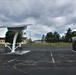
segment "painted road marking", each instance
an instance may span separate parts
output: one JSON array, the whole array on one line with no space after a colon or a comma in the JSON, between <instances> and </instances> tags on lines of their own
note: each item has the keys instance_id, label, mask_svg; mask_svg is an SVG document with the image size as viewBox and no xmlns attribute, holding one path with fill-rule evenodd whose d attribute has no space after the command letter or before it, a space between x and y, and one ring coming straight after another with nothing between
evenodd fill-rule
<instances>
[{"instance_id":1,"label":"painted road marking","mask_svg":"<svg viewBox=\"0 0 76 75\"><path fill-rule=\"evenodd\" d=\"M8 61L8 63L15 61L18 57L14 59Z\"/></svg>"},{"instance_id":2,"label":"painted road marking","mask_svg":"<svg viewBox=\"0 0 76 75\"><path fill-rule=\"evenodd\" d=\"M50 50L50 54L52 59L53 64L55 65L55 61L52 53Z\"/></svg>"},{"instance_id":3,"label":"painted road marking","mask_svg":"<svg viewBox=\"0 0 76 75\"><path fill-rule=\"evenodd\" d=\"M14 61L15 60L10 60L8 61L9 63Z\"/></svg>"},{"instance_id":4,"label":"painted road marking","mask_svg":"<svg viewBox=\"0 0 76 75\"><path fill-rule=\"evenodd\" d=\"M59 56L63 58L69 62L75 62L62 55L58 54Z\"/></svg>"}]
</instances>

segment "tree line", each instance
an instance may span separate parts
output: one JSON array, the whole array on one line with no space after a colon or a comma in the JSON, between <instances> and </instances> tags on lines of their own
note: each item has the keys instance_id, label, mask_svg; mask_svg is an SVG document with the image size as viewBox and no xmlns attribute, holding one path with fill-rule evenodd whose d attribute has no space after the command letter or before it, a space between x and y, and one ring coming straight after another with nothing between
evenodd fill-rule
<instances>
[{"instance_id":1,"label":"tree line","mask_svg":"<svg viewBox=\"0 0 76 75\"><path fill-rule=\"evenodd\" d=\"M63 34L65 35L61 37L59 33L57 31L53 32L49 32L45 35L42 36L42 42L44 42L44 41L48 43L52 43L63 42L72 42L72 37L76 36L76 31L72 31L72 29L70 28L68 28L66 33ZM7 31L5 37L5 42L8 42L12 44L13 40L13 39L15 32L11 31ZM20 32L18 35L16 43L18 43L22 41L22 36L23 32Z\"/></svg>"},{"instance_id":2,"label":"tree line","mask_svg":"<svg viewBox=\"0 0 76 75\"><path fill-rule=\"evenodd\" d=\"M68 28L66 33L63 33L65 34L61 37L60 35L57 31L53 32L48 32L47 34L42 36L42 41L46 41L47 43L51 43L64 42L70 42L68 43L72 42L72 37L76 36L76 31L72 31L71 28Z\"/></svg>"}]
</instances>

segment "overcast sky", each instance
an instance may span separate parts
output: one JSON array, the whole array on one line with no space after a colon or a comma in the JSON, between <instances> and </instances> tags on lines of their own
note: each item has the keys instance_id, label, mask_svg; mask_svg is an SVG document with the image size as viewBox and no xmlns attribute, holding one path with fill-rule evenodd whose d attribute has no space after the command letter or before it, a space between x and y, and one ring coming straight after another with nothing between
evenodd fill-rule
<instances>
[{"instance_id":1,"label":"overcast sky","mask_svg":"<svg viewBox=\"0 0 76 75\"><path fill-rule=\"evenodd\" d=\"M66 32L65 31L70 27L72 30L76 30L76 0L0 0L0 25L6 25L21 24L34 24L28 27L27 28L25 37L26 35L29 39L31 37L33 40L38 39L40 39L44 33L45 35L46 33L51 31L52 32L57 31L59 34L64 35L62 34ZM0 36L3 37L4 37L7 30L8 29L0 29Z\"/></svg>"}]
</instances>

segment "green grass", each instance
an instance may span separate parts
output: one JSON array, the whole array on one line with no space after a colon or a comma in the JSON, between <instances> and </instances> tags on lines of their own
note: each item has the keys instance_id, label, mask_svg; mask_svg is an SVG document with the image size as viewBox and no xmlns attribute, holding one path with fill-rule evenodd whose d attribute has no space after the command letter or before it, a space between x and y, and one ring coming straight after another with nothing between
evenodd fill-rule
<instances>
[{"instance_id":1,"label":"green grass","mask_svg":"<svg viewBox=\"0 0 76 75\"><path fill-rule=\"evenodd\" d=\"M71 46L73 44L71 43L32 43L31 46Z\"/></svg>"},{"instance_id":2,"label":"green grass","mask_svg":"<svg viewBox=\"0 0 76 75\"><path fill-rule=\"evenodd\" d=\"M32 43L31 46L50 46L50 43Z\"/></svg>"}]
</instances>

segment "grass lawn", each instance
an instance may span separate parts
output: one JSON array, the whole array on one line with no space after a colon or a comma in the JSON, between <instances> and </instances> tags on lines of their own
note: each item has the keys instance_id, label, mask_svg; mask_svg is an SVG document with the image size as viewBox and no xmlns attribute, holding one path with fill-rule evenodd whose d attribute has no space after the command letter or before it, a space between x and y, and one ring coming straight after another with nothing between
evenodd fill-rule
<instances>
[{"instance_id":1,"label":"grass lawn","mask_svg":"<svg viewBox=\"0 0 76 75\"><path fill-rule=\"evenodd\" d=\"M72 46L72 43L32 43L29 45L34 46Z\"/></svg>"}]
</instances>

